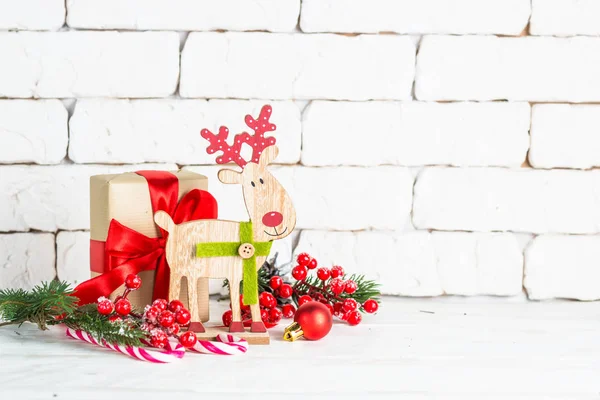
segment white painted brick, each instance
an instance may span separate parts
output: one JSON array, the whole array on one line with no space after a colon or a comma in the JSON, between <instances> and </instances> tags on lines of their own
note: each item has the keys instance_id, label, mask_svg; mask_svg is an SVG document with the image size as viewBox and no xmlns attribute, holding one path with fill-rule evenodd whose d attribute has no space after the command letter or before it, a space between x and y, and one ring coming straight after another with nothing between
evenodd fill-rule
<instances>
[{"instance_id":1,"label":"white painted brick","mask_svg":"<svg viewBox=\"0 0 600 400\"><path fill-rule=\"evenodd\" d=\"M149 164L139 165L117 166L112 167L92 165L88 166L72 165L42 166L0 166L0 231L26 231L32 229L48 231L54 231L58 229L77 230L89 228L89 176L100 174L118 173L143 169L176 170L176 165L163 164L159 165Z\"/></svg>"},{"instance_id":2,"label":"white painted brick","mask_svg":"<svg viewBox=\"0 0 600 400\"><path fill-rule=\"evenodd\" d=\"M330 32L367 33L390 32L413 34L431 33L444 34L466 34L470 33L519 35L527 25L531 9L529 0L388 0L303 0L300 27L305 32Z\"/></svg>"},{"instance_id":3,"label":"white painted brick","mask_svg":"<svg viewBox=\"0 0 600 400\"><path fill-rule=\"evenodd\" d=\"M0 100L0 163L9 163L32 162L42 164L52 164L59 163L66 155L68 139L68 129L67 125L68 117L68 112L59 100L43 100L39 101L23 100Z\"/></svg>"},{"instance_id":4,"label":"white painted brick","mask_svg":"<svg viewBox=\"0 0 600 400\"><path fill-rule=\"evenodd\" d=\"M505 295L513 295L521 293L522 265L522 255L513 235L507 234L436 233L416 232L397 234L378 232L344 232L302 231L296 253L305 251L318 257L320 264L325 266L342 265L348 273L360 273L382 284L382 293L387 294L413 296L435 296L443 294L475 295L480 294Z\"/></svg>"},{"instance_id":5,"label":"white painted brick","mask_svg":"<svg viewBox=\"0 0 600 400\"><path fill-rule=\"evenodd\" d=\"M437 269L440 281L446 295L487 295L508 296L517 295L522 292L523 264L523 258L520 246L514 235L508 234L468 233L450 232L433 232L431 237L433 242L437 263Z\"/></svg>"},{"instance_id":6,"label":"white painted brick","mask_svg":"<svg viewBox=\"0 0 600 400\"><path fill-rule=\"evenodd\" d=\"M532 0L532 12L530 30L531 35L551 35L562 36L585 35L600 35L600 26L598 22L600 18L600 3L596 0Z\"/></svg>"},{"instance_id":7,"label":"white painted brick","mask_svg":"<svg viewBox=\"0 0 600 400\"><path fill-rule=\"evenodd\" d=\"M525 161L529 147L530 107L527 103L492 102L486 103L368 102L341 102L315 101L310 104L303 114L303 130L302 163L306 165L367 165L394 164L414 166L421 165L491 166L519 166Z\"/></svg>"},{"instance_id":8,"label":"white painted brick","mask_svg":"<svg viewBox=\"0 0 600 400\"><path fill-rule=\"evenodd\" d=\"M524 285L530 299L536 300L554 298L565 298L583 300L600 300L600 287L598 283L600 276L600 237L594 236L549 235L537 237L527 249L525 253L525 272Z\"/></svg>"},{"instance_id":9,"label":"white painted brick","mask_svg":"<svg viewBox=\"0 0 600 400\"><path fill-rule=\"evenodd\" d=\"M55 278L56 274L55 267L55 250L54 235L47 233L14 233L10 234L0 234L0 289L13 288L31 289L34 286L44 281L49 281Z\"/></svg>"},{"instance_id":10,"label":"white painted brick","mask_svg":"<svg viewBox=\"0 0 600 400\"><path fill-rule=\"evenodd\" d=\"M90 97L94 96L117 97L161 97L171 95L176 90L179 68L179 35L174 32L85 32L68 31L39 33L35 32L0 33L0 52L2 59L0 66L0 97L15 97L19 98L40 97Z\"/></svg>"},{"instance_id":11,"label":"white painted brick","mask_svg":"<svg viewBox=\"0 0 600 400\"><path fill-rule=\"evenodd\" d=\"M507 231L541 233L600 233L600 171L537 170L525 169L471 168L464 169L431 167L424 169L418 177L414 191L413 224L419 229L482 231Z\"/></svg>"},{"instance_id":12,"label":"white painted brick","mask_svg":"<svg viewBox=\"0 0 600 400\"><path fill-rule=\"evenodd\" d=\"M76 232L60 231L56 237L57 265L57 275L60 280L69 282L73 287L86 280L91 279L90 268L90 237L89 232Z\"/></svg>"},{"instance_id":13,"label":"white painted brick","mask_svg":"<svg viewBox=\"0 0 600 400\"><path fill-rule=\"evenodd\" d=\"M378 36L370 35L351 37L327 34L317 35L250 33L190 33L182 54L180 93L183 97L222 98L315 99L359 100L380 99L410 99L414 72L415 47L407 36L387 35Z\"/></svg>"},{"instance_id":14,"label":"white painted brick","mask_svg":"<svg viewBox=\"0 0 600 400\"><path fill-rule=\"evenodd\" d=\"M64 0L0 0L0 29L5 30L56 30L60 28L64 25L65 17L65 4Z\"/></svg>"},{"instance_id":15,"label":"white painted brick","mask_svg":"<svg viewBox=\"0 0 600 400\"><path fill-rule=\"evenodd\" d=\"M75 28L98 29L169 30L188 31L196 31L225 30L236 31L263 30L275 32L287 32L295 30L298 20L300 5L300 0L258 0L254 1L240 0L111 0L67 0L69 11L67 21L68 25Z\"/></svg>"},{"instance_id":16,"label":"white painted brick","mask_svg":"<svg viewBox=\"0 0 600 400\"><path fill-rule=\"evenodd\" d=\"M600 67L600 38L582 37L571 38L531 37L512 38L489 36L427 36L422 39L417 60L415 92L417 98L421 100L522 100L544 102L584 102L600 100L600 76L597 72Z\"/></svg>"},{"instance_id":17,"label":"white painted brick","mask_svg":"<svg viewBox=\"0 0 600 400\"><path fill-rule=\"evenodd\" d=\"M245 131L251 131L244 122L245 115L250 114L257 117L265 101L205 100L116 100L91 99L78 101L73 116L70 121L70 136L69 157L74 161L80 163L129 163L152 162L175 162L181 164L215 164L215 156L206 154L207 141L200 136L201 129L206 128L217 134L220 125L229 126L231 143L235 134ZM272 122L278 126L272 136L276 137L280 152L276 162L295 164L300 160L301 140L300 110L293 102L276 101L268 103L273 106Z\"/></svg>"},{"instance_id":18,"label":"white painted brick","mask_svg":"<svg viewBox=\"0 0 600 400\"><path fill-rule=\"evenodd\" d=\"M531 138L531 148L529 152L529 161L532 166L540 168L555 168L559 167L572 168L588 168L600 165L600 137L597 133L600 129L600 106L594 105L537 104L533 106L532 115Z\"/></svg>"},{"instance_id":19,"label":"white painted brick","mask_svg":"<svg viewBox=\"0 0 600 400\"><path fill-rule=\"evenodd\" d=\"M290 195L296 209L297 217L296 229L358 230L367 229L403 230L408 222L411 208L413 179L408 169L397 167L362 168L350 167L324 168L290 167L275 167L270 169ZM209 190L219 202L219 217L223 219L240 220L248 220L248 215L245 209L240 185L225 185L220 183L216 177L216 172L223 167L211 166L196 166L183 168L206 175L209 179Z\"/></svg>"}]
</instances>

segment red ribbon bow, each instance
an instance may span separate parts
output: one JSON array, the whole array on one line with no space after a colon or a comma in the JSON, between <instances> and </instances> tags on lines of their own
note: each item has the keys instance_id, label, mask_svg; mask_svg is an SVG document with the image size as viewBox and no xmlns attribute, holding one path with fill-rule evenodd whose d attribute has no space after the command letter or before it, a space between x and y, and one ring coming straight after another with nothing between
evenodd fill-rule
<instances>
[{"instance_id":1,"label":"red ribbon bow","mask_svg":"<svg viewBox=\"0 0 600 400\"><path fill-rule=\"evenodd\" d=\"M92 303L102 296L108 296L124 282L127 275L156 269L153 299L168 297L170 272L165 253L165 246L168 233L160 228L162 237L150 238L136 231L125 226L113 219L110 224L106 241L104 245L104 273L82 283L75 288L74 296L79 297L79 305ZM172 173L161 171L138 171L137 174L147 179L152 204L153 214L160 210L165 211L171 216L176 224L197 219L212 219L217 218L217 202L210 193L197 189L190 191L177 203L179 188L178 178Z\"/></svg>"}]
</instances>

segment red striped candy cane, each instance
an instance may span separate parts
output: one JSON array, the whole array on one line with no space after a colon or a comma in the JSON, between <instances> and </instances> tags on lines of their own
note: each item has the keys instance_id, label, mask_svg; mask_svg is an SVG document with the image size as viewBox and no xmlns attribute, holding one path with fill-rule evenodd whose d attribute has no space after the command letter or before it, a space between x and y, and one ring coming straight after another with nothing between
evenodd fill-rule
<instances>
[{"instance_id":1,"label":"red striped candy cane","mask_svg":"<svg viewBox=\"0 0 600 400\"><path fill-rule=\"evenodd\" d=\"M218 334L215 341L198 340L194 347L188 349L196 352L206 354L231 355L235 355L244 354L248 348L248 342L244 339L239 338L229 334Z\"/></svg>"},{"instance_id":2,"label":"red striped candy cane","mask_svg":"<svg viewBox=\"0 0 600 400\"><path fill-rule=\"evenodd\" d=\"M123 346L107 343L106 341L98 342L93 336L86 332L79 330L73 330L67 327L66 334L71 338L80 340L112 350L134 358L139 360L157 363L169 363L182 358L185 353L185 348L179 344L169 342L167 350L161 351L150 351L140 347L130 346Z\"/></svg>"}]
</instances>

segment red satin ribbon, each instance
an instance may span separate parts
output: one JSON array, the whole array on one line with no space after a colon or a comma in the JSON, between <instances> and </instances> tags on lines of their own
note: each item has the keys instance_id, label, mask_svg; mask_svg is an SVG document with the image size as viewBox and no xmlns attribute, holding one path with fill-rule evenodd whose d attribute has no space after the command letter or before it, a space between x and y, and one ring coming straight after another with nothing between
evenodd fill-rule
<instances>
[{"instance_id":1,"label":"red satin ribbon","mask_svg":"<svg viewBox=\"0 0 600 400\"><path fill-rule=\"evenodd\" d=\"M113 219L110 224L106 241L104 245L104 274L83 282L75 288L74 296L78 297L80 305L92 303L102 296L108 296L115 290L122 285L127 275L156 269L153 299L168 297L170 273L164 250L168 233L161 228L161 238L150 238L125 226ZM217 218L217 203L213 196L208 192L197 189L188 192L178 204L179 183L177 177L171 173L162 171L138 171L137 174L147 179L153 212L161 210L170 214L176 224L192 220ZM90 244L92 252L98 248L98 242Z\"/></svg>"}]
</instances>

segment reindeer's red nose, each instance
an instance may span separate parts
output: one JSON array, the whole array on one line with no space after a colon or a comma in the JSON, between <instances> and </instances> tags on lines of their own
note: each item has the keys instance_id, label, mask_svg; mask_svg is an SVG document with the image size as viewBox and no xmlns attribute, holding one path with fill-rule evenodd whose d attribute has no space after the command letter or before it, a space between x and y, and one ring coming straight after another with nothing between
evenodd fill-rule
<instances>
[{"instance_id":1,"label":"reindeer's red nose","mask_svg":"<svg viewBox=\"0 0 600 400\"><path fill-rule=\"evenodd\" d=\"M262 219L262 223L266 226L271 227L275 227L281 224L283 220L283 216L281 213L274 211L265 214Z\"/></svg>"}]
</instances>

